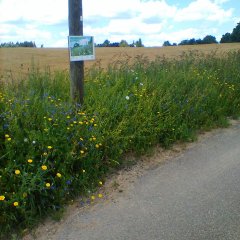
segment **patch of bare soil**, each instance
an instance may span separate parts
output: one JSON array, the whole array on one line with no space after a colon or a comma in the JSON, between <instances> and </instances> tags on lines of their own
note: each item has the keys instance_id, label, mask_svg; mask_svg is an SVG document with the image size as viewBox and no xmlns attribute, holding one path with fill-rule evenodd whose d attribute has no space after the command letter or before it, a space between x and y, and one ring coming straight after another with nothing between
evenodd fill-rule
<instances>
[{"instance_id":1,"label":"patch of bare soil","mask_svg":"<svg viewBox=\"0 0 240 240\"><path fill-rule=\"evenodd\" d=\"M24 236L22 240L51 240L55 239L54 236L63 225L68 223L69 224L71 217L84 211L93 211L96 206L100 203L105 205L113 201L115 202L120 197L124 196L134 187L133 183L147 171L151 169L155 169L161 165L181 155L186 151L210 137L220 132L222 129L217 129L199 134L197 141L189 143L179 143L175 144L172 148L168 150L164 149L159 146L155 147L154 151L150 156L146 155L141 157L137 159L133 156L129 155L127 161L133 164L118 171L110 176L99 190L99 191L103 196L103 198L97 198L93 201L85 202L85 204L82 204L82 198L75 199L73 203L66 208L62 217L60 221L55 221L51 219L47 219L34 230ZM230 120L230 125L234 126L240 123L240 120ZM99 195L95 192L95 196Z\"/></svg>"}]
</instances>

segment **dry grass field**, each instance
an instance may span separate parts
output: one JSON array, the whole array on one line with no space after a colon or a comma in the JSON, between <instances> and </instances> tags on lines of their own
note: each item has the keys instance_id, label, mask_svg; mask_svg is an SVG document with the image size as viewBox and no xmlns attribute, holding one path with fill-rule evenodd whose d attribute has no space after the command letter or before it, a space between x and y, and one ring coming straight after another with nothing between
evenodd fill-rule
<instances>
[{"instance_id":1,"label":"dry grass field","mask_svg":"<svg viewBox=\"0 0 240 240\"><path fill-rule=\"evenodd\" d=\"M14 77L14 78L20 74L18 73L27 73L29 70L33 62L35 67L37 67L41 70L47 69L45 68L49 66L51 71L60 70L68 70L69 66L69 62L68 49L60 48L42 48L44 49L36 48L0 48L0 77L3 78L10 75ZM96 61L86 61L85 66L86 68L90 67L94 64L101 62L101 66L104 67L120 59L123 59L127 57L131 59L139 55L147 56L149 59L153 59L158 56L169 58L176 58L180 56L185 52L193 51L197 51L201 53L209 53L212 51L216 51L220 54L230 51L235 50L240 50L240 43L236 43L232 44L213 44L209 45L187 46L160 47L158 48L96 48Z\"/></svg>"}]
</instances>

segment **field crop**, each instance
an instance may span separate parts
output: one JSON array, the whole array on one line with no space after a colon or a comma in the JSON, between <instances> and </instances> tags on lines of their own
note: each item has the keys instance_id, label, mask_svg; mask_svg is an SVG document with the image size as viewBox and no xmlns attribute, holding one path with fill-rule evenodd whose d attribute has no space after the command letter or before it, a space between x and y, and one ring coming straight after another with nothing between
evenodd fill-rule
<instances>
[{"instance_id":1,"label":"field crop","mask_svg":"<svg viewBox=\"0 0 240 240\"><path fill-rule=\"evenodd\" d=\"M69 59L68 50L63 48L62 49L50 48L0 48L0 80L4 79L9 82L9 78L18 79L20 74L28 73L34 61L35 68L37 66L39 70L44 72L48 67L53 71L69 70ZM96 48L96 61L88 61L84 63L87 70L97 63L101 62L101 67L106 68L112 63L126 58L134 60L135 57L142 55L153 61L157 56L164 57L168 59L180 58L185 53L183 52L195 51L201 54L208 54L216 51L220 55L229 51L240 50L240 43L232 43L230 44L216 44L192 46L178 46L155 48L117 48Z\"/></svg>"},{"instance_id":2,"label":"field crop","mask_svg":"<svg viewBox=\"0 0 240 240\"><path fill-rule=\"evenodd\" d=\"M237 118L240 113L240 51L234 51L220 55L213 53L199 55L194 52L187 52L177 59L159 57L154 60L141 56L119 59L103 69L99 64L88 69L85 76L85 105L73 104L69 98L69 82L68 71L59 71L51 74L49 71L41 72L33 66L28 75L21 80L1 84L0 97L0 226L2 236L11 232L13 228L23 230L34 226L45 216L60 212L69 201L80 195L86 196L89 202L93 201L97 197L104 197L93 193L102 184L110 169L123 165L125 153L144 154L157 144L167 147L178 141L192 141L196 139L198 131L204 131L215 127L228 126L227 117Z\"/></svg>"}]
</instances>

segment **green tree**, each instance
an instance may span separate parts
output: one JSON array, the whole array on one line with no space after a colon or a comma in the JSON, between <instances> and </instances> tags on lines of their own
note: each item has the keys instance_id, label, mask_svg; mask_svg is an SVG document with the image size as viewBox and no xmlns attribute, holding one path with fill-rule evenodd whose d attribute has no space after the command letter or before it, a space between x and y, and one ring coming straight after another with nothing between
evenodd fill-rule
<instances>
[{"instance_id":1,"label":"green tree","mask_svg":"<svg viewBox=\"0 0 240 240\"><path fill-rule=\"evenodd\" d=\"M120 44L118 45L121 47L128 47L129 46L126 40L121 40Z\"/></svg>"},{"instance_id":2,"label":"green tree","mask_svg":"<svg viewBox=\"0 0 240 240\"><path fill-rule=\"evenodd\" d=\"M232 37L230 33L227 33L223 35L220 41L220 43L228 43L232 42Z\"/></svg>"},{"instance_id":3,"label":"green tree","mask_svg":"<svg viewBox=\"0 0 240 240\"><path fill-rule=\"evenodd\" d=\"M203 44L208 44L217 43L216 37L215 37L211 35L208 35L204 37L202 41Z\"/></svg>"},{"instance_id":4,"label":"green tree","mask_svg":"<svg viewBox=\"0 0 240 240\"><path fill-rule=\"evenodd\" d=\"M164 47L168 46L172 46L170 42L168 41L164 41L163 45Z\"/></svg>"},{"instance_id":5,"label":"green tree","mask_svg":"<svg viewBox=\"0 0 240 240\"><path fill-rule=\"evenodd\" d=\"M234 27L233 31L231 35L231 38L232 42L240 42L240 21L235 28Z\"/></svg>"},{"instance_id":6,"label":"green tree","mask_svg":"<svg viewBox=\"0 0 240 240\"><path fill-rule=\"evenodd\" d=\"M108 47L110 44L110 42L107 38L103 43L104 48L105 47Z\"/></svg>"},{"instance_id":7,"label":"green tree","mask_svg":"<svg viewBox=\"0 0 240 240\"><path fill-rule=\"evenodd\" d=\"M137 48L138 47L144 47L143 43L142 42L141 38L138 39L140 40L137 40L135 44Z\"/></svg>"}]
</instances>

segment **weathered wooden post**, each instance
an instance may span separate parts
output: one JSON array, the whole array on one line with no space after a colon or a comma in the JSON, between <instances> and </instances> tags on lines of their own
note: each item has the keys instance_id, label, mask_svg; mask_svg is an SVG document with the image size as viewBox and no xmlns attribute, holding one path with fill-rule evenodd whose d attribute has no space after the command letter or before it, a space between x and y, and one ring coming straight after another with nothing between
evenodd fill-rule
<instances>
[{"instance_id":1,"label":"weathered wooden post","mask_svg":"<svg viewBox=\"0 0 240 240\"><path fill-rule=\"evenodd\" d=\"M70 77L71 85L70 87L71 97L73 101L78 103L83 104L84 92L84 61L70 61ZM69 26L69 36L82 36L83 34L83 17L82 4L82 0L68 0L69 16L68 14Z\"/></svg>"}]
</instances>

